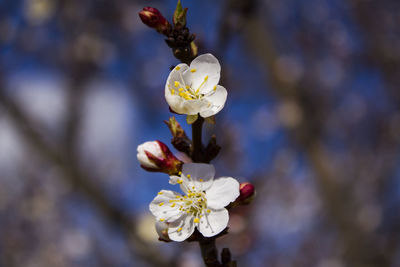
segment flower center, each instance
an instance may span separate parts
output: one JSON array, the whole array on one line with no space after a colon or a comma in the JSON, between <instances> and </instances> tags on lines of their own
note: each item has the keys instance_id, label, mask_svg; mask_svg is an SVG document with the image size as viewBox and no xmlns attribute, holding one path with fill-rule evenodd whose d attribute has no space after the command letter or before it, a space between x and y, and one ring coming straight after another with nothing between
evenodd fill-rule
<instances>
[{"instance_id":1,"label":"flower center","mask_svg":"<svg viewBox=\"0 0 400 267\"><path fill-rule=\"evenodd\" d=\"M207 206L207 202L205 197L205 193L188 190L188 194L176 200L173 200L173 202L177 202L176 204L180 205L179 210L180 210L187 213L192 215L197 218L198 217L202 217L202 214L204 210L205 210Z\"/></svg>"},{"instance_id":2,"label":"flower center","mask_svg":"<svg viewBox=\"0 0 400 267\"><path fill-rule=\"evenodd\" d=\"M207 201L205 193L201 190L197 189L194 185L190 189L188 184L184 184L185 189L186 187L187 194L183 196L176 196L176 198L169 201L172 207L178 206L180 211L184 212L193 216L194 218L194 223L199 223L201 218L202 218L205 211L209 213L211 211L207 209ZM178 184L182 184L182 180L178 180Z\"/></svg>"},{"instance_id":3,"label":"flower center","mask_svg":"<svg viewBox=\"0 0 400 267\"><path fill-rule=\"evenodd\" d=\"M174 83L172 87L171 84L169 88L172 95L176 94L185 99L186 100L192 100L201 99L206 95L202 93L200 93L201 89L206 83L208 80L208 75L205 76L202 83L201 83L197 89L193 88L192 85L187 85L184 80L181 73L179 72L180 77L180 81L174 81ZM208 95L213 93L213 91L216 91L216 86L214 86L214 88ZM192 69L191 72L193 73Z\"/></svg>"}]
</instances>

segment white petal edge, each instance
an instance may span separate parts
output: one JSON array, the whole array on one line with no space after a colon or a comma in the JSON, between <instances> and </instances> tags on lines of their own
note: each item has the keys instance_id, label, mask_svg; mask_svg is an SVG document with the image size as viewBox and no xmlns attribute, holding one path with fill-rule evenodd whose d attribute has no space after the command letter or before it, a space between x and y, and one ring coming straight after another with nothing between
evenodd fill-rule
<instances>
[{"instance_id":1,"label":"white petal edge","mask_svg":"<svg viewBox=\"0 0 400 267\"><path fill-rule=\"evenodd\" d=\"M146 154L144 153L138 153L137 156L137 158L140 164L145 167L155 169L159 169L159 167L149 160Z\"/></svg>"},{"instance_id":2,"label":"white petal edge","mask_svg":"<svg viewBox=\"0 0 400 267\"><path fill-rule=\"evenodd\" d=\"M235 201L240 194L239 187L239 183L236 179L229 177L222 177L215 180L210 188L206 192L207 206L213 209L220 209L226 207L231 202Z\"/></svg>"},{"instance_id":3,"label":"white petal edge","mask_svg":"<svg viewBox=\"0 0 400 267\"><path fill-rule=\"evenodd\" d=\"M193 220L193 216L189 215L185 215L187 216L182 217L182 219L169 224L168 233L169 238L174 241L180 242L185 240L193 234L195 227Z\"/></svg>"},{"instance_id":4,"label":"white petal edge","mask_svg":"<svg viewBox=\"0 0 400 267\"><path fill-rule=\"evenodd\" d=\"M215 176L215 168L212 164L198 163L185 163L187 164L183 164L182 171L182 173L185 178L183 183L187 183L190 187L190 188L194 185L197 190L204 191L208 189L213 184L213 180ZM190 179L185 177L187 177L190 175Z\"/></svg>"},{"instance_id":5,"label":"white petal edge","mask_svg":"<svg viewBox=\"0 0 400 267\"><path fill-rule=\"evenodd\" d=\"M162 158L164 157L159 145L156 141L149 141L139 145L137 148L137 158L141 165L145 167L151 168L158 169L158 166L154 164L154 163L150 161L145 152L145 151L149 152L155 156L155 157Z\"/></svg>"},{"instance_id":6,"label":"white petal edge","mask_svg":"<svg viewBox=\"0 0 400 267\"><path fill-rule=\"evenodd\" d=\"M190 65L190 69L185 72L185 80L191 83L193 89L197 90L204 81L205 77L208 76L207 80L201 88L200 92L205 94L211 91L215 85L217 85L220 79L221 67L217 58L208 52L207 54L203 54L197 57L192 61ZM191 72L190 70L195 70L195 72Z\"/></svg>"},{"instance_id":7,"label":"white petal edge","mask_svg":"<svg viewBox=\"0 0 400 267\"><path fill-rule=\"evenodd\" d=\"M229 219L229 215L228 211L224 208L223 209L215 210L211 209L211 212L209 213L206 212L202 218L201 217L200 221L197 226L198 229L203 236L208 237L214 236L218 234L226 228L228 224Z\"/></svg>"},{"instance_id":8,"label":"white petal edge","mask_svg":"<svg viewBox=\"0 0 400 267\"><path fill-rule=\"evenodd\" d=\"M184 214L183 211L180 211L178 205L171 207L171 202L170 204L169 200L174 199L176 199L176 196L182 196L178 193L173 191L167 190L163 190L159 193L163 193L156 196L151 203L150 202L149 208L151 212L156 218L157 220L161 220L161 219L167 222L171 222L176 220L178 219Z\"/></svg>"},{"instance_id":9,"label":"white petal edge","mask_svg":"<svg viewBox=\"0 0 400 267\"><path fill-rule=\"evenodd\" d=\"M227 91L223 86L217 85L216 90L214 93L208 96L204 97L205 101L207 102L211 104L211 105L205 107L200 113L200 115L204 118L212 116L216 114L221 110L222 110L225 104L227 97Z\"/></svg>"},{"instance_id":10,"label":"white petal edge","mask_svg":"<svg viewBox=\"0 0 400 267\"><path fill-rule=\"evenodd\" d=\"M167 81L165 87L165 97L167 102L173 111L180 114L186 114L193 113L190 115L196 114L195 111L188 110L189 106L185 105L185 100L178 95L178 88L174 86L175 81L183 82L181 78L182 77L183 77L185 71L189 69L189 65L183 63L178 65L170 72L170 73L167 79ZM171 92L171 88L175 90L177 92L173 94Z\"/></svg>"},{"instance_id":11,"label":"white petal edge","mask_svg":"<svg viewBox=\"0 0 400 267\"><path fill-rule=\"evenodd\" d=\"M176 185L178 181L181 177L179 176L173 176L175 175L171 176L170 175L169 184L174 185Z\"/></svg>"}]
</instances>

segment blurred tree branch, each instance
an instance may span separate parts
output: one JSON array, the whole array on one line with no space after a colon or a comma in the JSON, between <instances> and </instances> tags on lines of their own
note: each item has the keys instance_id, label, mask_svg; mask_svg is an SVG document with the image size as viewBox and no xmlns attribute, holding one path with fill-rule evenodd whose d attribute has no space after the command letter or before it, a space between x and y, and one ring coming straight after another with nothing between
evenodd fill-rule
<instances>
[{"instance_id":1,"label":"blurred tree branch","mask_svg":"<svg viewBox=\"0 0 400 267\"><path fill-rule=\"evenodd\" d=\"M398 44L400 41L399 18L400 6L398 1L389 0L377 1L370 1L348 0L352 12L361 29L362 41L366 44L365 51L362 55L363 59L371 63L380 70L385 82L384 88L393 104L398 110L400 107L400 92L398 88L400 83L400 52ZM380 125L382 135L379 139L378 148L388 156L381 168L383 175L382 174L379 190L382 197L385 193L385 190L389 187L392 180L396 179L396 176L387 171L394 169L387 166L395 166L397 157L394 151L398 151L400 142L398 137L400 134L398 130L394 133L390 126L391 116L385 120L386 125ZM390 224L387 234L393 235L387 245L387 252L394 259L400 247L400 216L395 216Z\"/></svg>"},{"instance_id":2,"label":"blurred tree branch","mask_svg":"<svg viewBox=\"0 0 400 267\"><path fill-rule=\"evenodd\" d=\"M347 175L342 171L337 170L331 162L333 162L323 143L324 122L330 109L329 96L320 94L313 83L304 78L299 83L288 83L282 80L276 68L276 63L280 56L276 46L278 35L273 32L269 19L255 12L254 6L261 3L254 1L245 1L229 0L226 6L223 23L220 30L223 42L228 40L229 32L239 31L248 45L250 51L262 62L265 69L265 74L275 94L282 104L286 103L295 107L295 111L302 113L303 120L297 125L287 125L291 137L302 151L306 153L308 159L316 174L316 180L327 216L336 226L340 234L339 241L344 251L345 260L349 266L390 266L390 259L385 256L384 249L379 246L375 236L365 232L361 229L354 218L358 207L353 195L357 184L355 179L343 179L338 176ZM238 21L233 25L229 23L233 13L235 18L239 15ZM385 166L391 171L394 161L391 166Z\"/></svg>"},{"instance_id":3,"label":"blurred tree branch","mask_svg":"<svg viewBox=\"0 0 400 267\"><path fill-rule=\"evenodd\" d=\"M87 197L108 222L115 226L119 229L126 233L129 241L133 246L132 252L145 260L155 266L171 266L157 251L151 248L145 243L140 238L137 234L135 227L135 218L126 214L110 203L110 200L106 197L104 192L97 186L91 182L93 180L88 173L78 167L75 161L61 151L63 150L57 147L43 137L36 129L44 129L39 122L32 119L28 115L11 97L9 97L4 90L0 90L0 104L6 111L9 116L14 122L14 124L24 137L30 146L34 148L38 154L42 156L51 163L59 166L63 174L63 178L81 193Z\"/></svg>"}]
</instances>

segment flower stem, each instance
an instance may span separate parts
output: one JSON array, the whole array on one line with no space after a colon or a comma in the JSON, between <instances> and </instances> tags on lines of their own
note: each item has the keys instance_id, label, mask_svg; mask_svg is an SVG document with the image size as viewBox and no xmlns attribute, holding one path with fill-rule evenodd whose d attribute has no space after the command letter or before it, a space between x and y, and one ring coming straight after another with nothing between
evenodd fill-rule
<instances>
[{"instance_id":1,"label":"flower stem","mask_svg":"<svg viewBox=\"0 0 400 267\"><path fill-rule=\"evenodd\" d=\"M200 115L197 120L192 124L192 158L193 162L204 162L204 151L202 141L202 127L204 120Z\"/></svg>"},{"instance_id":2,"label":"flower stem","mask_svg":"<svg viewBox=\"0 0 400 267\"><path fill-rule=\"evenodd\" d=\"M218 267L222 266L219 261L218 258L218 251L217 251L215 238L203 238L199 240L199 243L203 260L206 266L209 267Z\"/></svg>"}]
</instances>

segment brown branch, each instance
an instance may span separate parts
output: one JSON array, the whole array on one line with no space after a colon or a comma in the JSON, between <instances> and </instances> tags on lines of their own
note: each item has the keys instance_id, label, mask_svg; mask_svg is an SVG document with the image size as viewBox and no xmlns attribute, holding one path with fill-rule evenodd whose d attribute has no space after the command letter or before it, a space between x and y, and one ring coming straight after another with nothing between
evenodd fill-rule
<instances>
[{"instance_id":1,"label":"brown branch","mask_svg":"<svg viewBox=\"0 0 400 267\"><path fill-rule=\"evenodd\" d=\"M216 242L215 238L203 238L199 240L199 243L203 260L206 266L209 267L220 267L221 265L219 261L218 260L218 251L216 247L215 240Z\"/></svg>"},{"instance_id":2,"label":"brown branch","mask_svg":"<svg viewBox=\"0 0 400 267\"><path fill-rule=\"evenodd\" d=\"M193 162L204 162L204 151L202 141L202 127L204 120L200 115L197 120L192 124L192 158Z\"/></svg>"}]
</instances>

